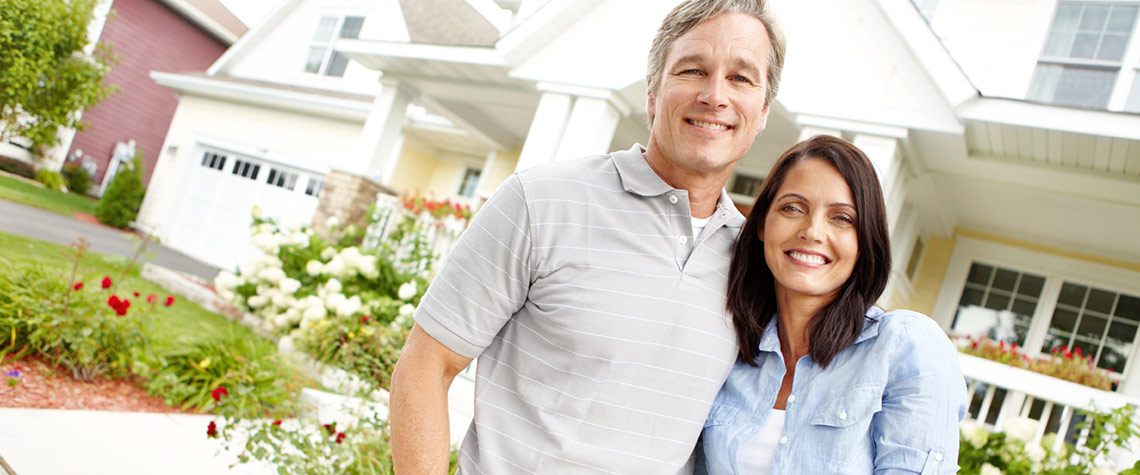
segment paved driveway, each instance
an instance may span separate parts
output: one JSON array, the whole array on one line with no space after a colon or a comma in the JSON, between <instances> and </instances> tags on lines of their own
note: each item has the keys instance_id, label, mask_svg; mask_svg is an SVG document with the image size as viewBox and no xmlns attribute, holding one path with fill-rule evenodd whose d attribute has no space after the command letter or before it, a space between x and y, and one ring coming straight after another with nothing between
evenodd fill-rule
<instances>
[{"instance_id":1,"label":"paved driveway","mask_svg":"<svg viewBox=\"0 0 1140 475\"><path fill-rule=\"evenodd\" d=\"M129 258L133 255L135 246L130 234L99 225L91 224L21 204L0 200L0 231L64 245L77 241L80 236L86 238L92 245L91 250L99 253L119 255ZM163 267L211 280L216 276L218 269L211 265L203 263L181 253L152 242L148 247L148 253L153 254L149 260L145 256L141 259Z\"/></svg>"}]
</instances>

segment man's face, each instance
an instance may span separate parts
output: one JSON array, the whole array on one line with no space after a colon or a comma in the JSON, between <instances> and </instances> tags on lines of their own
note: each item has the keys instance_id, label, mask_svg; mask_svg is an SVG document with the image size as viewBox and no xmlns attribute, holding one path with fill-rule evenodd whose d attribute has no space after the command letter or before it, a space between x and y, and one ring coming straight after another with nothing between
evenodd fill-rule
<instances>
[{"instance_id":1,"label":"man's face","mask_svg":"<svg viewBox=\"0 0 1140 475\"><path fill-rule=\"evenodd\" d=\"M770 43L765 29L759 20L745 14L731 13L717 16L702 23L676 40L667 55L656 89L648 92L647 112L653 118L648 150L649 161L659 173L673 177L693 175L727 174L735 162L747 152L756 136L765 127L768 110L765 100Z\"/></svg>"}]
</instances>

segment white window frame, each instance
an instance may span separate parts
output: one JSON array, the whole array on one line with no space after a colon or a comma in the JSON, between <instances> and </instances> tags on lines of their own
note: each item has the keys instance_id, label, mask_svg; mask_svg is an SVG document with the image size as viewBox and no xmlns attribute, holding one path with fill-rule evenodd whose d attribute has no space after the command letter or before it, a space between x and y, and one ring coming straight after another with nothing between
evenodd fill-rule
<instances>
[{"instance_id":1,"label":"white window frame","mask_svg":"<svg viewBox=\"0 0 1140 475\"><path fill-rule=\"evenodd\" d=\"M1077 58L1069 59L1045 56L1045 50L1061 3L1085 3L1135 5L1140 6L1140 1L1134 0L1059 0L1053 5L1049 23L1046 29L1026 94L1027 100L1034 85L1040 66L1044 64L1067 66L1081 66L1102 67L1107 70L1115 69L1117 73L1116 80L1111 89L1109 100L1105 109L1111 111L1122 111L1127 101L1132 82L1140 69L1140 14L1135 21L1123 56L1118 65L1115 61L1089 60Z\"/></svg>"},{"instance_id":2,"label":"white window frame","mask_svg":"<svg viewBox=\"0 0 1140 475\"><path fill-rule=\"evenodd\" d=\"M1047 333L1062 285L1066 281L1109 291L1140 296L1140 272L1109 265L999 243L966 236L958 236L934 307L932 316L948 334L954 334L951 328L971 265L975 262L1038 275L1046 279L1023 346L1025 352L1031 356L1038 355ZM1140 331L1138 333L1124 370L1120 374L1123 382L1118 392L1140 395L1140 364L1135 363L1140 356Z\"/></svg>"},{"instance_id":3,"label":"white window frame","mask_svg":"<svg viewBox=\"0 0 1140 475\"><path fill-rule=\"evenodd\" d=\"M332 77L343 77L344 73L338 76L329 75L329 69L332 65L332 60L336 52L335 47L337 42L341 37L341 33L347 18L354 17L365 19L365 15L353 14L328 14L322 15L318 18L314 34L320 26L321 21L327 18L335 18L334 24L330 38L326 41L321 41L314 38L310 39L303 61L302 67L302 71L307 74ZM324 47L325 51L317 71L313 72L306 69L308 62L310 50L315 47Z\"/></svg>"}]
</instances>

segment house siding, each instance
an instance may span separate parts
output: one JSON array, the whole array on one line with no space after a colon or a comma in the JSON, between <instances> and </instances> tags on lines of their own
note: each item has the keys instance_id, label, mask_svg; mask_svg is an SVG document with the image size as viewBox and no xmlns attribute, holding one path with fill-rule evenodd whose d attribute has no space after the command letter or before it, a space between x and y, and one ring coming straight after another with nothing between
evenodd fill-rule
<instances>
[{"instance_id":1,"label":"house siding","mask_svg":"<svg viewBox=\"0 0 1140 475\"><path fill-rule=\"evenodd\" d=\"M178 103L178 96L170 90L156 84L149 76L150 71L174 72L203 71L225 51L225 46L156 0L115 0L112 15L103 30L100 41L112 45L111 51L117 62L106 76L106 82L118 86L119 92L84 113L83 120L89 126L77 133L68 152L69 157L77 148L97 164L97 171L93 179L97 183L102 181L116 143L133 139L142 149L148 184L155 165L166 133Z\"/></svg>"}]
</instances>

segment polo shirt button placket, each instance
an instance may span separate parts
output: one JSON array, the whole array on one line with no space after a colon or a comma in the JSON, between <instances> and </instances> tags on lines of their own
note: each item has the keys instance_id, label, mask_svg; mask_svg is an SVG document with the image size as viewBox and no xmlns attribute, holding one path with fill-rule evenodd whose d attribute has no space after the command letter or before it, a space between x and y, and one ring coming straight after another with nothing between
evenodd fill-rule
<instances>
[{"instance_id":1,"label":"polo shirt button placket","mask_svg":"<svg viewBox=\"0 0 1140 475\"><path fill-rule=\"evenodd\" d=\"M675 195L669 195L668 200L671 204L676 204L679 200L677 196Z\"/></svg>"}]
</instances>

